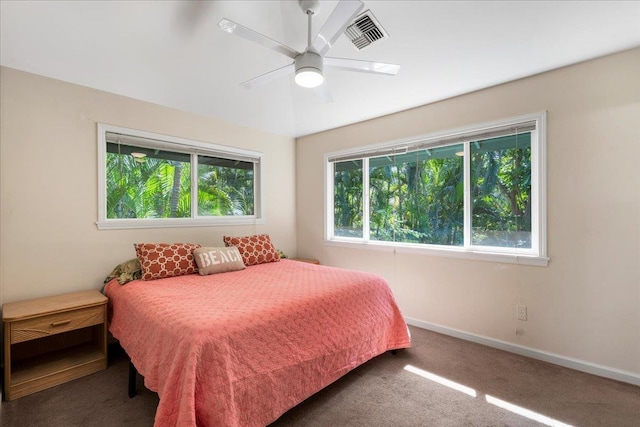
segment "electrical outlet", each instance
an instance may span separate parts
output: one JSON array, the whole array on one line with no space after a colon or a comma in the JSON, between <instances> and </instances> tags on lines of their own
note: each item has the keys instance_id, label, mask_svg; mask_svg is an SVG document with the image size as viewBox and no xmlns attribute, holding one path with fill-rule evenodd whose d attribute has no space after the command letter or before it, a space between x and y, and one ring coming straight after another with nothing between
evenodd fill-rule
<instances>
[{"instance_id":1,"label":"electrical outlet","mask_svg":"<svg viewBox=\"0 0 640 427\"><path fill-rule=\"evenodd\" d=\"M518 320L526 321L527 319L527 307L523 305L517 305L516 308L516 315Z\"/></svg>"}]
</instances>

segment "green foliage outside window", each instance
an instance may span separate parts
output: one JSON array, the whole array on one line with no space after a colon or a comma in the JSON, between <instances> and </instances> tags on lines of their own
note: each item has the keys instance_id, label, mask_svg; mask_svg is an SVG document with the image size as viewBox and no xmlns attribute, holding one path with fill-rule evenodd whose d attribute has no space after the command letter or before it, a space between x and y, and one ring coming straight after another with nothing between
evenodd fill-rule
<instances>
[{"instance_id":1,"label":"green foliage outside window","mask_svg":"<svg viewBox=\"0 0 640 427\"><path fill-rule=\"evenodd\" d=\"M187 154L108 143L107 147L106 164L106 194L107 218L112 219L135 218L191 218L191 156ZM254 214L254 172L252 163L206 156L198 156L198 214L202 216L233 216ZM139 152L142 156L135 157Z\"/></svg>"},{"instance_id":2,"label":"green foliage outside window","mask_svg":"<svg viewBox=\"0 0 640 427\"><path fill-rule=\"evenodd\" d=\"M456 246L464 246L464 169L463 144L448 146L384 157L369 158L369 240ZM471 161L472 245L531 248L531 154L530 133L470 142ZM362 237L363 161L352 161L334 163L334 236Z\"/></svg>"},{"instance_id":3,"label":"green foliage outside window","mask_svg":"<svg viewBox=\"0 0 640 427\"><path fill-rule=\"evenodd\" d=\"M513 135L479 142L471 145L471 181L472 203L472 243L476 245L508 247L531 247L531 153L530 132L517 136Z\"/></svg>"},{"instance_id":4,"label":"green foliage outside window","mask_svg":"<svg viewBox=\"0 0 640 427\"><path fill-rule=\"evenodd\" d=\"M150 157L136 158L128 154L121 154L108 152L106 157L107 167L107 218L181 218L190 216L190 163L181 161Z\"/></svg>"},{"instance_id":5,"label":"green foliage outside window","mask_svg":"<svg viewBox=\"0 0 640 427\"><path fill-rule=\"evenodd\" d=\"M198 175L198 214L202 216L219 216L254 215L254 207L253 164L248 162L228 161L210 157L199 156ZM214 163L217 162L231 163L225 166L206 163Z\"/></svg>"},{"instance_id":6,"label":"green foliage outside window","mask_svg":"<svg viewBox=\"0 0 640 427\"><path fill-rule=\"evenodd\" d=\"M386 158L375 158L370 160L370 238L374 240L444 245L463 245L463 197L464 191L462 158L454 154L462 149L462 145L420 151Z\"/></svg>"},{"instance_id":7,"label":"green foliage outside window","mask_svg":"<svg viewBox=\"0 0 640 427\"><path fill-rule=\"evenodd\" d=\"M335 188L334 197L334 235L344 237L363 237L363 202L362 181L363 177L362 168L363 161L361 160L347 162L335 164L334 183Z\"/></svg>"}]
</instances>

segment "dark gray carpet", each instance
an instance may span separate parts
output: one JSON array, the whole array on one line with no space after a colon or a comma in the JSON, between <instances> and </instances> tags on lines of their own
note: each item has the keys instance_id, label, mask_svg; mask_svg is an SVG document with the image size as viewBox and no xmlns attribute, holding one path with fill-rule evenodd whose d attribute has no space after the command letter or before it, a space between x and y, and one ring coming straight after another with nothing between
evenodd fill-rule
<instances>
[{"instance_id":1,"label":"dark gray carpet","mask_svg":"<svg viewBox=\"0 0 640 427\"><path fill-rule=\"evenodd\" d=\"M576 426L640 426L640 387L601 378L417 328L411 327L413 347L395 354L384 354L365 364L283 415L272 426L535 426L560 422ZM132 399L127 398L127 378L128 362L125 355L115 347L110 353L110 365L107 370L10 402L2 402L0 413L3 426L152 426L158 395L145 389L139 379L138 396ZM541 423L488 402L492 397L543 416ZM409 365L429 373L464 386L464 393L404 369Z\"/></svg>"}]
</instances>

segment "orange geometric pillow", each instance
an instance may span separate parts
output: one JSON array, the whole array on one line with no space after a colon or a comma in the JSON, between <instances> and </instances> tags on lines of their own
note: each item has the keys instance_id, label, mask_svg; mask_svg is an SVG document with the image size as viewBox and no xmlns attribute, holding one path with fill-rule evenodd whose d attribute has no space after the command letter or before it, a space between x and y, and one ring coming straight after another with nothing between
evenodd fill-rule
<instances>
[{"instance_id":1,"label":"orange geometric pillow","mask_svg":"<svg viewBox=\"0 0 640 427\"><path fill-rule=\"evenodd\" d=\"M277 251L273 245L268 234L262 234L253 236L237 237L224 236L223 239L226 246L233 246L237 247L242 257L243 261L246 266L258 265L263 263L276 262L280 260L280 258Z\"/></svg>"},{"instance_id":2,"label":"orange geometric pillow","mask_svg":"<svg viewBox=\"0 0 640 427\"><path fill-rule=\"evenodd\" d=\"M181 243L168 244L164 243L139 243L134 245L137 257L142 269L142 280L153 280L163 278L197 273L197 267L193 255L193 251L201 246L199 244Z\"/></svg>"}]
</instances>

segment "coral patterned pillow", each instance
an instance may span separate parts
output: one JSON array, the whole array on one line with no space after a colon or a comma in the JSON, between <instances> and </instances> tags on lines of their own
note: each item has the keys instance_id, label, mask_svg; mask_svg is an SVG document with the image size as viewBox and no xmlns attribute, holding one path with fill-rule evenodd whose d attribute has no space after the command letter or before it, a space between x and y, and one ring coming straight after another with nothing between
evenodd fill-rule
<instances>
[{"instance_id":1,"label":"coral patterned pillow","mask_svg":"<svg viewBox=\"0 0 640 427\"><path fill-rule=\"evenodd\" d=\"M164 243L139 243L134 245L137 257L142 269L142 280L153 280L163 278L197 273L197 267L193 255L193 251L201 246L199 244L181 243L168 244Z\"/></svg>"},{"instance_id":2,"label":"coral patterned pillow","mask_svg":"<svg viewBox=\"0 0 640 427\"><path fill-rule=\"evenodd\" d=\"M223 239L226 246L233 246L237 247L242 257L243 261L246 266L250 266L259 264L279 261L280 259L277 251L273 245L268 234L261 234L252 236L238 237L223 236Z\"/></svg>"}]
</instances>

